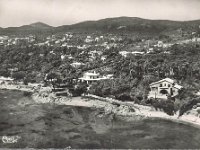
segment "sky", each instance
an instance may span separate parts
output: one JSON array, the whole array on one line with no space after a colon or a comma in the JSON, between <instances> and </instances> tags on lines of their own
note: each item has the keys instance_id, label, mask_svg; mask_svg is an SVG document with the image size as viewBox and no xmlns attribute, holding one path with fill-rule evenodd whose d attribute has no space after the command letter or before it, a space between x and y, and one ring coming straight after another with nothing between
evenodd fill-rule
<instances>
[{"instance_id":1,"label":"sky","mask_svg":"<svg viewBox=\"0 0 200 150\"><path fill-rule=\"evenodd\" d=\"M148 19L174 20L180 21L195 20L200 19L200 0L0 0L0 27L7 27L20 26L29 24L37 22L41 22L46 23L53 26L58 26L72 24L88 20L97 20L107 18L125 16L134 17L138 17Z\"/></svg>"}]
</instances>

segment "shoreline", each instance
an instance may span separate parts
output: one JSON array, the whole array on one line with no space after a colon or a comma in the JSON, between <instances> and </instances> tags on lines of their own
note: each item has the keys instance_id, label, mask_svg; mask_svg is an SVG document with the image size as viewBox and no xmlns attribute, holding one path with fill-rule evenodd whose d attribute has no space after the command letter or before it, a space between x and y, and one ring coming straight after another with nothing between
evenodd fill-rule
<instances>
[{"instance_id":1,"label":"shoreline","mask_svg":"<svg viewBox=\"0 0 200 150\"><path fill-rule=\"evenodd\" d=\"M162 111L156 111L153 107L149 106L139 105L140 104L135 104L132 102L123 102L116 100L115 100L111 98L102 98L103 99L107 99L107 101L109 101L113 102L113 101L121 103L122 105L126 105L128 104L134 106L135 111L134 115L138 116L142 116L143 117L153 119L153 118L162 119L173 121L179 123L195 126L194 127L200 128L200 117L198 117L193 114L185 114L179 117L177 112L175 115L171 116ZM100 96L92 95L95 97L100 98L102 97L98 97Z\"/></svg>"},{"instance_id":2,"label":"shoreline","mask_svg":"<svg viewBox=\"0 0 200 150\"><path fill-rule=\"evenodd\" d=\"M8 85L4 86L0 85L0 90L16 90L21 91L32 92L33 93L31 97L37 103L53 103L59 105L75 106L90 107L102 109L104 109L106 115L107 114L113 114L119 116L125 117L125 119L129 121L139 119L162 119L172 121L177 123L181 123L186 125L190 125L192 126L200 129L200 118L194 115L190 114L185 114L179 118L177 114L170 116L165 113L161 111L155 111L153 107L135 104L132 102L123 102L113 99L108 98L104 98L94 95L89 95L85 97L69 97L55 96L55 94L51 92L50 91L50 87L48 87L40 88L39 91L35 92L36 91L32 88L28 88L24 86L25 87L18 88L19 85ZM130 107L131 108L132 108L136 111L131 111ZM118 104L119 102L120 106L116 106L115 104Z\"/></svg>"},{"instance_id":3,"label":"shoreline","mask_svg":"<svg viewBox=\"0 0 200 150\"><path fill-rule=\"evenodd\" d=\"M195 124L197 123L182 120L178 119L171 119L159 117L151 117L147 119L154 120L165 120L177 123L184 125L191 126L195 128L196 128L200 129L200 124Z\"/></svg>"},{"instance_id":4,"label":"shoreline","mask_svg":"<svg viewBox=\"0 0 200 150\"><path fill-rule=\"evenodd\" d=\"M0 85L0 90L15 90L29 92L34 92L34 91L33 87L27 86L28 85L24 85L18 84L20 85L10 84L12 85L7 84L4 84Z\"/></svg>"}]
</instances>

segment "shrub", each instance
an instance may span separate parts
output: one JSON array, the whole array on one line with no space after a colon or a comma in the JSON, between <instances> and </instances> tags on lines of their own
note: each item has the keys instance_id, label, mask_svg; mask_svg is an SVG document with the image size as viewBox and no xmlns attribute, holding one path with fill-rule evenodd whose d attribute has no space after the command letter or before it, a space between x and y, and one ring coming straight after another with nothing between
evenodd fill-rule
<instances>
[{"instance_id":1,"label":"shrub","mask_svg":"<svg viewBox=\"0 0 200 150\"><path fill-rule=\"evenodd\" d=\"M174 115L175 111L174 103L172 101L168 101L167 99L167 101L160 99L155 99L157 100L152 100L152 102L151 102L153 106L156 110L161 109L162 110L169 115Z\"/></svg>"},{"instance_id":2,"label":"shrub","mask_svg":"<svg viewBox=\"0 0 200 150\"><path fill-rule=\"evenodd\" d=\"M17 72L13 73L13 78L17 80L19 80L24 79L25 75L25 72L21 71L19 72Z\"/></svg>"},{"instance_id":3,"label":"shrub","mask_svg":"<svg viewBox=\"0 0 200 150\"><path fill-rule=\"evenodd\" d=\"M182 105L182 107L181 107L179 112L179 116L181 116L185 113L193 108L193 106L200 102L200 98L196 98Z\"/></svg>"},{"instance_id":4,"label":"shrub","mask_svg":"<svg viewBox=\"0 0 200 150\"><path fill-rule=\"evenodd\" d=\"M71 92L73 96L81 96L82 94L87 92L87 84L83 83L78 84L75 88L71 89L70 88L70 92Z\"/></svg>"},{"instance_id":5,"label":"shrub","mask_svg":"<svg viewBox=\"0 0 200 150\"><path fill-rule=\"evenodd\" d=\"M29 97L32 95L32 92L24 91L23 94L24 96Z\"/></svg>"},{"instance_id":6,"label":"shrub","mask_svg":"<svg viewBox=\"0 0 200 150\"><path fill-rule=\"evenodd\" d=\"M129 94L125 93L118 95L117 98L118 99L122 101L133 101L133 100Z\"/></svg>"}]
</instances>

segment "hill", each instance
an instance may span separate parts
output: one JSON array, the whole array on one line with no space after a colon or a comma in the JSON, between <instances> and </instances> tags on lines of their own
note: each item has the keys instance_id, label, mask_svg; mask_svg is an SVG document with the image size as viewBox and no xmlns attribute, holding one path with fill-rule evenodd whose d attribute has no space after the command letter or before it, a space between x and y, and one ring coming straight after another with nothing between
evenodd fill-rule
<instances>
[{"instance_id":1,"label":"hill","mask_svg":"<svg viewBox=\"0 0 200 150\"><path fill-rule=\"evenodd\" d=\"M39 22L36 23L34 23L29 25L25 25L18 27L12 27L4 28L0 29L1 33L0 34L6 35L10 35L10 34L14 35L35 34L43 34L48 32L52 32L50 31L54 28L46 24Z\"/></svg>"},{"instance_id":2,"label":"hill","mask_svg":"<svg viewBox=\"0 0 200 150\"><path fill-rule=\"evenodd\" d=\"M15 27L7 28L3 29L2 33L5 34L12 34L16 33L20 34L33 33L31 34L38 33L62 33L71 31L72 32L88 33L92 32L113 33L135 34L142 35L152 35L165 34L165 33L169 34L181 29L185 31L195 31L199 30L200 22L200 20L190 21L181 21L159 20L151 20L134 17L119 17L115 18L108 18L95 21L87 21L71 25L65 25L57 27L52 27L46 24L40 22L32 24L19 27Z\"/></svg>"},{"instance_id":3,"label":"hill","mask_svg":"<svg viewBox=\"0 0 200 150\"><path fill-rule=\"evenodd\" d=\"M28 26L35 28L39 28L42 29L42 28L46 29L47 28L51 28L53 26L50 26L44 23L40 22L35 22L37 23L33 23Z\"/></svg>"},{"instance_id":4,"label":"hill","mask_svg":"<svg viewBox=\"0 0 200 150\"><path fill-rule=\"evenodd\" d=\"M63 26L57 28L63 28L65 27L69 29L89 29L89 27L91 31L93 29L97 30L101 29L102 30L119 30L121 26L122 28L123 26L125 27L120 29L123 29L145 29L147 30L155 28L160 29L165 29L168 27L173 28L177 28L184 27L187 25L189 25L191 27L198 27L199 24L200 26L200 20L190 21L184 21L186 22L179 21L161 20L153 20L145 19L134 17L119 17L115 18L108 18L96 21L87 21L71 25Z\"/></svg>"},{"instance_id":5,"label":"hill","mask_svg":"<svg viewBox=\"0 0 200 150\"><path fill-rule=\"evenodd\" d=\"M3 30L4 29L0 27L0 34Z\"/></svg>"}]
</instances>

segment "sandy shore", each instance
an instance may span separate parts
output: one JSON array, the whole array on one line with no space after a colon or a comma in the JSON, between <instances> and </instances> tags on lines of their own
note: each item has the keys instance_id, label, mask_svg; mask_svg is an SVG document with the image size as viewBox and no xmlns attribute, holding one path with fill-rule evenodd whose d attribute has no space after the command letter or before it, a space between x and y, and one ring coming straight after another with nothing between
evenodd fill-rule
<instances>
[{"instance_id":1,"label":"sandy shore","mask_svg":"<svg viewBox=\"0 0 200 150\"><path fill-rule=\"evenodd\" d=\"M124 116L130 116L133 115L142 116L146 118L157 118L169 120L174 121L180 123L189 124L194 126L200 128L200 116L196 116L196 115L190 113L182 115L181 117L178 116L179 112L172 116L170 116L164 112L160 111L156 111L153 107L140 105L136 104L133 103L135 102L128 102L129 106L133 106L135 113L129 112L128 110L123 113ZM122 102L117 100L111 99L108 98L108 101L116 101L123 105L127 105L127 102ZM99 96L94 96L97 97ZM127 115L126 114L127 112Z\"/></svg>"},{"instance_id":2,"label":"sandy shore","mask_svg":"<svg viewBox=\"0 0 200 150\"><path fill-rule=\"evenodd\" d=\"M171 116L170 116L165 113L161 111L155 111L154 108L149 107L147 106L143 106L135 104L137 106L140 108L140 111L136 111L136 112L138 115L142 115L148 118L156 118L165 119L173 121L180 123L189 124L194 126L200 128L200 117L196 116L192 114L185 114L180 117L178 115L178 111L175 115Z\"/></svg>"},{"instance_id":3,"label":"sandy shore","mask_svg":"<svg viewBox=\"0 0 200 150\"><path fill-rule=\"evenodd\" d=\"M132 116L134 120L136 115L138 119L139 118L156 118L165 119L173 121L180 123L189 124L200 128L200 118L197 116L190 114L184 114L183 116L179 117L178 118L178 113L172 116L170 116L165 113L161 111L157 111L152 107L135 104L133 102L129 102L130 106L125 105L125 103L123 106L123 102L119 102L122 104L118 107L108 102L99 100L95 98L96 99L88 98L75 97L69 98L63 97L57 98L52 95L49 96L51 97L49 100L49 97L43 98L37 96L39 95L35 95L34 97L33 95L34 100L39 103L49 103L54 102L55 104L64 105L81 106L88 107L103 108L107 114L112 113L113 113L120 116L126 117L130 117L130 122ZM135 110L135 112L131 111L130 108L132 104L135 107L131 107ZM116 100L112 100L112 102L114 101Z\"/></svg>"},{"instance_id":4,"label":"sandy shore","mask_svg":"<svg viewBox=\"0 0 200 150\"><path fill-rule=\"evenodd\" d=\"M52 103L60 105L78 106L89 107L100 108L105 110L105 113L110 114L112 113L121 116L128 117L132 118L133 116L134 120L136 115L139 119L142 118L156 118L165 119L181 123L188 124L195 126L200 128L200 117L197 116L193 114L184 114L183 116L179 117L178 118L178 113L172 116L170 116L165 113L161 111L157 111L152 107L135 104L132 102L125 103L117 100L107 98L107 99L96 96L94 96L93 99L91 94L88 98L86 97L59 97L55 96L55 94L51 92L51 88L50 87L40 88L40 90L36 92L35 93L33 87L29 86L13 85L0 85L0 89L16 90L34 92L32 97L35 102L40 103ZM120 105L119 107L115 105L112 104L114 103L119 103ZM132 111L131 110L132 107L135 111L136 112Z\"/></svg>"}]
</instances>

